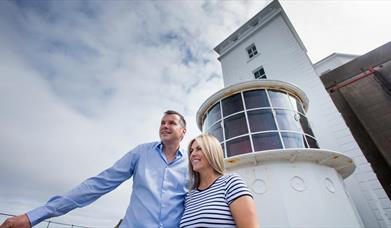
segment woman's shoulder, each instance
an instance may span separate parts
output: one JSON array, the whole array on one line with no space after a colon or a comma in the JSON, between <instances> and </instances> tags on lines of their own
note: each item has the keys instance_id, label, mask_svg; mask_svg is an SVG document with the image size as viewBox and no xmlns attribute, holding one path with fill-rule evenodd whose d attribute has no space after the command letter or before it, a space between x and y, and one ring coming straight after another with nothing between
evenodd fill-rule
<instances>
[{"instance_id":1,"label":"woman's shoulder","mask_svg":"<svg viewBox=\"0 0 391 228\"><path fill-rule=\"evenodd\" d=\"M235 173L228 173L230 174L225 174L220 178L221 182L223 182L226 186L230 187L228 186L234 185L238 183L242 183L243 181L243 180L240 176L239 174Z\"/></svg>"},{"instance_id":2,"label":"woman's shoulder","mask_svg":"<svg viewBox=\"0 0 391 228\"><path fill-rule=\"evenodd\" d=\"M240 180L242 179L239 174L235 173L228 173L230 174L225 174L222 176L222 180L223 179L226 181L234 180L236 179L240 179Z\"/></svg>"}]
</instances>

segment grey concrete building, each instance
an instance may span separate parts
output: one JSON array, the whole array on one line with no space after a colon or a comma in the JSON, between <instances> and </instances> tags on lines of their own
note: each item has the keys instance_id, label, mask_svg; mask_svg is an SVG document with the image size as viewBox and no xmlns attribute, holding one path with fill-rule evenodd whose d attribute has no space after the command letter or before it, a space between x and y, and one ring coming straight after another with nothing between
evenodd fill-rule
<instances>
[{"instance_id":1,"label":"grey concrete building","mask_svg":"<svg viewBox=\"0 0 391 228\"><path fill-rule=\"evenodd\" d=\"M381 205L385 211L385 216L391 219L391 210L388 198L391 198L391 84L391 42L388 43L350 61L330 71L324 73L321 77L322 82L329 93L334 103L341 114L369 163L370 163L386 194L382 193L377 185L370 186L378 194Z\"/></svg>"}]
</instances>

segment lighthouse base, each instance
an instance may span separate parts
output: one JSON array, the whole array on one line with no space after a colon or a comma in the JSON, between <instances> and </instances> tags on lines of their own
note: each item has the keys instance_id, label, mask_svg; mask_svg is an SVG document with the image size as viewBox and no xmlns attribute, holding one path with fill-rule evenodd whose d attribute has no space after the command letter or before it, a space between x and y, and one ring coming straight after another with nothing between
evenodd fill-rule
<instances>
[{"instance_id":1,"label":"lighthouse base","mask_svg":"<svg viewBox=\"0 0 391 228\"><path fill-rule=\"evenodd\" d=\"M331 151L315 149L300 149L296 150L277 150L240 155L226 159L227 171L237 173L245 180L253 194L261 227L344 227L364 227L362 222L344 186L343 180L353 172L355 167L351 159L344 155Z\"/></svg>"}]
</instances>

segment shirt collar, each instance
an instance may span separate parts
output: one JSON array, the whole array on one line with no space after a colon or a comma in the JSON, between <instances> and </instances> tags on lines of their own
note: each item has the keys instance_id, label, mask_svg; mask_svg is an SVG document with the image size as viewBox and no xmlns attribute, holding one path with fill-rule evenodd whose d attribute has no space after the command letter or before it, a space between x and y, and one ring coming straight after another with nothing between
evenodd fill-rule
<instances>
[{"instance_id":1,"label":"shirt collar","mask_svg":"<svg viewBox=\"0 0 391 228\"><path fill-rule=\"evenodd\" d=\"M179 146L179 148L176 153L176 158L182 158L184 154L183 148L182 150ZM163 153L163 146L162 142L160 142L154 147L161 153Z\"/></svg>"}]
</instances>

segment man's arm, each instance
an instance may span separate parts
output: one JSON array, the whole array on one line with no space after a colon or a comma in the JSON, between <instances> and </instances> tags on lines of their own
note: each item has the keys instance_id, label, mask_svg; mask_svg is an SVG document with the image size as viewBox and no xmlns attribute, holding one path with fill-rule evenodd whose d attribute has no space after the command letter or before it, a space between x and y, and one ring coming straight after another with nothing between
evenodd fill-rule
<instances>
[{"instance_id":1,"label":"man's arm","mask_svg":"<svg viewBox=\"0 0 391 228\"><path fill-rule=\"evenodd\" d=\"M1 223L0 228L31 228L31 225L29 220L26 214L22 214L24 215L21 215L9 218L2 224Z\"/></svg>"},{"instance_id":2,"label":"man's arm","mask_svg":"<svg viewBox=\"0 0 391 228\"><path fill-rule=\"evenodd\" d=\"M84 181L65 195L52 197L45 205L34 209L23 215L7 219L0 228L7 227L10 226L5 226L7 221L12 224L16 224L20 223L22 228L34 226L46 219L62 215L78 207L83 207L93 202L101 196L113 190L123 182L131 177L132 175L138 159L138 146L135 149L129 152L112 166L101 173Z\"/></svg>"}]
</instances>

